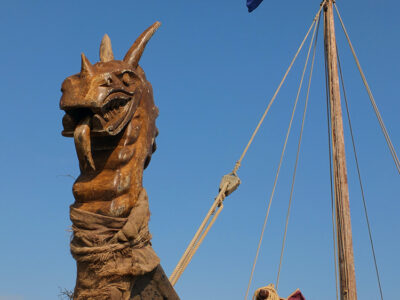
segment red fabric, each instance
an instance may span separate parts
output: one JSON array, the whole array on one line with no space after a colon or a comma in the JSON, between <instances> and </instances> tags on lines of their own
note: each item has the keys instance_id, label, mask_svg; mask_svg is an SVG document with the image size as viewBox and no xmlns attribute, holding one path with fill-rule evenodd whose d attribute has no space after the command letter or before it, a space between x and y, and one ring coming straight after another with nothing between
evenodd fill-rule
<instances>
[{"instance_id":1,"label":"red fabric","mask_svg":"<svg viewBox=\"0 0 400 300\"><path fill-rule=\"evenodd\" d=\"M306 300L305 298L300 291L301 290L296 290L294 293L289 296L287 300Z\"/></svg>"}]
</instances>

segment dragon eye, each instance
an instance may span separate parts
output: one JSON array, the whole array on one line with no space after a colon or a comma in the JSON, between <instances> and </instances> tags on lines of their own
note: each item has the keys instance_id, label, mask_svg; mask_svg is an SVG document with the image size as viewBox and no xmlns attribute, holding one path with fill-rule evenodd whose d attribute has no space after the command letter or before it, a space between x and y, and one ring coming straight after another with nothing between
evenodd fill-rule
<instances>
[{"instance_id":1,"label":"dragon eye","mask_svg":"<svg viewBox=\"0 0 400 300\"><path fill-rule=\"evenodd\" d=\"M122 82L125 84L123 85L129 86L130 80L131 79L128 73L124 73L122 77Z\"/></svg>"}]
</instances>

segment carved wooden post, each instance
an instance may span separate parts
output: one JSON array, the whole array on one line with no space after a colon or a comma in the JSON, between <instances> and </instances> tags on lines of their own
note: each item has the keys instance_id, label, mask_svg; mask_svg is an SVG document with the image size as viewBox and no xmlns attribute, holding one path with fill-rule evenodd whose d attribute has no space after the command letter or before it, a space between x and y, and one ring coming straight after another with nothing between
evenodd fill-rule
<instances>
[{"instance_id":1,"label":"carved wooden post","mask_svg":"<svg viewBox=\"0 0 400 300\"><path fill-rule=\"evenodd\" d=\"M337 54L335 33L333 11L333 0L328 0L324 8L324 16L325 44L328 74L329 89L332 131L332 148L333 168L335 188L336 216L337 220L338 250L341 300L357 300L355 272L353 249L348 187L343 128L342 111L341 106L337 59Z\"/></svg>"},{"instance_id":2,"label":"carved wooden post","mask_svg":"<svg viewBox=\"0 0 400 300\"><path fill-rule=\"evenodd\" d=\"M152 154L156 148L155 139L158 133L155 123L158 112L153 100L152 88L139 64L140 59L147 43L161 23L156 23L143 32L121 61L114 59L109 37L105 35L100 47L100 62L93 65L82 53L81 73L68 77L62 84L62 95L60 106L65 112L62 135L74 138L81 173L73 186L75 202L71 207L70 216L72 221L73 237L71 243L71 252L77 263L77 279L73 299L120 300L124 299L141 300L178 300L178 297L159 264L160 261L151 246L148 223L150 215L147 194L142 185L143 171L149 163Z\"/></svg>"}]
</instances>

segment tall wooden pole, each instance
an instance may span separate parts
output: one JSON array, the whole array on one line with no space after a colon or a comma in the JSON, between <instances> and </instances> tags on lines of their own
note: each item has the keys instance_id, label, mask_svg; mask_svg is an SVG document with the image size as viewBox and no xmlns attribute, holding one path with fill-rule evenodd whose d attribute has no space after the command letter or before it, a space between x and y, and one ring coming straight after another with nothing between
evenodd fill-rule
<instances>
[{"instance_id":1,"label":"tall wooden pole","mask_svg":"<svg viewBox=\"0 0 400 300\"><path fill-rule=\"evenodd\" d=\"M337 225L338 247L339 270L340 282L340 300L356 300L357 298L355 273L350 212L346 162L345 153L342 113L340 97L340 90L338 73L337 54L336 42L333 11L333 0L327 0L324 9L324 27L325 45L328 75L330 103L331 122L332 130L332 155L335 191L336 215Z\"/></svg>"}]
</instances>

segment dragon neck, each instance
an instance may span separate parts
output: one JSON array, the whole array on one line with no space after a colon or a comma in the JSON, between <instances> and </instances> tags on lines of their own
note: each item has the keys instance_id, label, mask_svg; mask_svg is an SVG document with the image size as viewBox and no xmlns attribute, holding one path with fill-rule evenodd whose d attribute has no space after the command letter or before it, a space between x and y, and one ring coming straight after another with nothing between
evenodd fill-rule
<instances>
[{"instance_id":1,"label":"dragon neck","mask_svg":"<svg viewBox=\"0 0 400 300\"><path fill-rule=\"evenodd\" d=\"M74 207L84 210L109 216L115 216L120 217L128 215L130 211L135 204L142 189L143 170L146 168L155 149L155 137L157 133L155 122L158 112L157 108L154 104L151 85L146 81L142 91L142 96L138 107L131 120L120 134L114 137L91 137L92 150L92 154L96 170L82 169L80 174L73 187L73 191L75 198L75 202Z\"/></svg>"}]
</instances>

